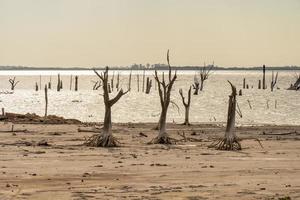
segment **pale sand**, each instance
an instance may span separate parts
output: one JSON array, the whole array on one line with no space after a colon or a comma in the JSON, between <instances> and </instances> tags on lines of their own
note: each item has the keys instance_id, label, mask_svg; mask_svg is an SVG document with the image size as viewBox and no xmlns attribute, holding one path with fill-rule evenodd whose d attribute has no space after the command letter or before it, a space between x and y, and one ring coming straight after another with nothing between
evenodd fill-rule
<instances>
[{"instance_id":1,"label":"pale sand","mask_svg":"<svg viewBox=\"0 0 300 200\"><path fill-rule=\"evenodd\" d=\"M241 142L243 150L239 152L233 152L219 151L207 148L214 137L223 135L225 128L214 125L195 125L188 127L178 125L168 124L168 131L172 137L179 138L177 131L185 130L186 136L201 139L201 142L183 142L170 146L145 144L158 133L153 128L156 124L113 124L113 132L122 144L121 148L91 148L83 146L84 138L94 134L87 132L77 132L78 125L71 125L15 124L15 130L27 128L28 132L2 132L10 129L10 124L0 124L0 143L0 199L34 199L126 199L187 199L191 200L204 199L277 199L288 196L292 199L300 199L300 127L282 126L247 127L237 129L238 136L242 138L249 137L259 137L265 149L260 147L257 141L251 140L245 140ZM43 146L9 145L21 141L35 142L46 139L51 146ZM271 136L261 135L263 131L277 133L298 132L287 136ZM140 132L145 133L148 137L140 136ZM191 136L192 131L197 135Z\"/></svg>"}]
</instances>

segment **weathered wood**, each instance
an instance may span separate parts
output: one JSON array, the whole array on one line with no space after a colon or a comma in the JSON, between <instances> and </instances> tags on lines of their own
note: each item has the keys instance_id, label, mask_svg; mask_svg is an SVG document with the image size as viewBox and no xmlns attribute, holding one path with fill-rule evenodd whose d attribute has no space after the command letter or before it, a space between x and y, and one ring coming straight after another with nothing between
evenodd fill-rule
<instances>
[{"instance_id":1,"label":"weathered wood","mask_svg":"<svg viewBox=\"0 0 300 200\"><path fill-rule=\"evenodd\" d=\"M9 78L9 81L11 85L11 90L14 90L16 86L19 82L20 81L16 81L16 77L12 77L14 78Z\"/></svg>"},{"instance_id":2,"label":"weathered wood","mask_svg":"<svg viewBox=\"0 0 300 200\"><path fill-rule=\"evenodd\" d=\"M148 94L149 94L152 86L152 79L151 81L149 77L147 77L146 84L146 89L145 93Z\"/></svg>"},{"instance_id":3,"label":"weathered wood","mask_svg":"<svg viewBox=\"0 0 300 200\"><path fill-rule=\"evenodd\" d=\"M48 109L48 92L47 83L45 86L44 92L45 90L45 116L44 114L45 118L47 117Z\"/></svg>"},{"instance_id":4,"label":"weathered wood","mask_svg":"<svg viewBox=\"0 0 300 200\"><path fill-rule=\"evenodd\" d=\"M142 92L146 91L145 90L145 70L144 68L143 74L142 85L143 83L142 88Z\"/></svg>"},{"instance_id":5,"label":"weathered wood","mask_svg":"<svg viewBox=\"0 0 300 200\"><path fill-rule=\"evenodd\" d=\"M132 90L131 89L131 81L132 73L132 69L129 76L128 87L128 91Z\"/></svg>"},{"instance_id":6,"label":"weathered wood","mask_svg":"<svg viewBox=\"0 0 300 200\"><path fill-rule=\"evenodd\" d=\"M36 81L35 86L35 91L38 91L38 83Z\"/></svg>"},{"instance_id":7,"label":"weathered wood","mask_svg":"<svg viewBox=\"0 0 300 200\"><path fill-rule=\"evenodd\" d=\"M263 86L262 84L263 89L266 89L265 74L266 68L264 64L263 66L263 82L262 80L263 84L262 82Z\"/></svg>"},{"instance_id":8,"label":"weathered wood","mask_svg":"<svg viewBox=\"0 0 300 200\"><path fill-rule=\"evenodd\" d=\"M188 99L186 103L185 101L185 97L183 96L183 92L181 88L179 91L179 93L182 99L182 102L185 108L185 119L183 125L190 125L189 118L190 105L191 101L191 85L188 91Z\"/></svg>"},{"instance_id":9,"label":"weathered wood","mask_svg":"<svg viewBox=\"0 0 300 200\"><path fill-rule=\"evenodd\" d=\"M276 87L278 76L278 71L276 74L274 79L274 73L272 70L272 75L271 88L272 93L273 92L275 85Z\"/></svg>"},{"instance_id":10,"label":"weathered wood","mask_svg":"<svg viewBox=\"0 0 300 200\"><path fill-rule=\"evenodd\" d=\"M296 76L296 80L294 84L291 84L289 88L287 89L290 90L300 90L300 74L297 74Z\"/></svg>"},{"instance_id":11,"label":"weathered wood","mask_svg":"<svg viewBox=\"0 0 300 200\"><path fill-rule=\"evenodd\" d=\"M57 91L59 92L61 88L61 87L60 83L61 85L60 74L58 74L58 75L57 79L58 77L57 84Z\"/></svg>"},{"instance_id":12,"label":"weathered wood","mask_svg":"<svg viewBox=\"0 0 300 200\"><path fill-rule=\"evenodd\" d=\"M72 90L72 85L73 77L74 76L70 75L70 90Z\"/></svg>"},{"instance_id":13,"label":"weathered wood","mask_svg":"<svg viewBox=\"0 0 300 200\"><path fill-rule=\"evenodd\" d=\"M176 70L174 75L172 75L172 69L169 60L169 49L167 52L167 59L169 71L168 76L168 80L166 83L164 73L163 71L162 78L160 79L158 75L157 70L155 70L155 79L157 83L159 96L160 98L161 111L158 128L159 131L158 136L148 143L154 143L154 144L158 143L163 144L173 144L172 140L168 135L166 131L166 122L168 106L169 106L170 102L171 91L176 79L177 79L177 72Z\"/></svg>"},{"instance_id":14,"label":"weathered wood","mask_svg":"<svg viewBox=\"0 0 300 200\"><path fill-rule=\"evenodd\" d=\"M95 70L94 71L98 77L99 77L102 82L103 96L105 108L105 112L104 121L102 132L91 137L85 142L85 145L89 146L98 147L114 147L118 145L118 144L117 140L113 137L112 132L111 112L111 108L122 96L126 94L129 90L125 92L121 89L114 98L110 99L109 95L109 91L108 74L109 69L110 68L106 67L105 72L100 74Z\"/></svg>"},{"instance_id":15,"label":"weathered wood","mask_svg":"<svg viewBox=\"0 0 300 200\"><path fill-rule=\"evenodd\" d=\"M227 121L225 134L224 138L209 146L212 147L213 147L219 150L241 150L241 146L236 135L234 130L235 126L235 122L236 106L237 102L236 101L236 94L237 96L236 88L229 80L228 82L230 83L232 91L231 95L229 96L228 109Z\"/></svg>"},{"instance_id":16,"label":"weathered wood","mask_svg":"<svg viewBox=\"0 0 300 200\"><path fill-rule=\"evenodd\" d=\"M258 89L261 89L261 80L259 80L258 85Z\"/></svg>"},{"instance_id":17,"label":"weathered wood","mask_svg":"<svg viewBox=\"0 0 300 200\"><path fill-rule=\"evenodd\" d=\"M247 88L246 87L246 79L244 77L243 82L243 89Z\"/></svg>"},{"instance_id":18,"label":"weathered wood","mask_svg":"<svg viewBox=\"0 0 300 200\"><path fill-rule=\"evenodd\" d=\"M78 76L75 76L75 91L78 91Z\"/></svg>"}]
</instances>

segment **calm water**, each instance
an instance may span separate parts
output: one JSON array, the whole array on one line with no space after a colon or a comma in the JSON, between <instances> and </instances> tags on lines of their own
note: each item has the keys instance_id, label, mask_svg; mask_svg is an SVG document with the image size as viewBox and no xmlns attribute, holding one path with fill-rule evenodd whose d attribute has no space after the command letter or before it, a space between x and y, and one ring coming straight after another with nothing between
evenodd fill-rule
<instances>
[{"instance_id":1,"label":"calm water","mask_svg":"<svg viewBox=\"0 0 300 200\"><path fill-rule=\"evenodd\" d=\"M280 71L277 87L281 88L272 92L270 90L271 72L267 72L267 90L257 90L258 81L262 75L260 71L216 71L211 74L209 78L205 83L204 90L197 96L192 95L190 118L191 122L226 122L228 96L231 92L229 84L227 82L228 79L240 89L241 89L244 76L251 89L243 89L243 96L238 96L238 103L243 115L242 119L237 116L237 124L293 124L300 125L300 92L285 90L289 85L295 81L295 72L291 71ZM28 112L43 115L44 111L44 90L36 92L34 88L36 82L40 85L40 74L42 87L51 80L53 88L56 88L57 74L61 74L64 88L60 93L55 90L49 91L49 102L48 113L90 122L99 121L103 120L104 112L103 97L101 96L102 90L96 91L92 91L93 81L99 80L92 71L24 71L0 71L0 90L3 92L10 91L9 77L16 76L16 80L20 81L17 86L13 94L0 94L0 107L4 107L7 112L28 113ZM112 110L112 114L113 122L157 122L159 117L160 107L158 93L153 84L150 94L142 93L142 71L134 71L132 77L132 90L117 103ZM181 87L184 91L184 95L187 95L187 88L193 83L195 71L185 71L183 72L178 72L178 79L175 84L171 99L180 107L179 111L176 106L170 105L168 116L168 121L172 122L181 123L184 119L184 109L178 91ZM70 75L79 75L79 91L77 92L70 90ZM129 71L120 71L121 86L127 90ZM140 74L140 92L137 91L137 75ZM153 70L146 73L153 81ZM248 101L249 101L253 109L250 109ZM113 96L117 93L115 91L110 95ZM277 106L275 109L275 102L277 102Z\"/></svg>"}]
</instances>

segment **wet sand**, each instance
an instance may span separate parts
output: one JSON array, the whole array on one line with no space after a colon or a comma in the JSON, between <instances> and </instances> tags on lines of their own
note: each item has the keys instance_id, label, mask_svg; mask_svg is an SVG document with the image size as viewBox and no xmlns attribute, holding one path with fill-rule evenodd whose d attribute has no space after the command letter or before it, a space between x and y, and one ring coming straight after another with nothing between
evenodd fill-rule
<instances>
[{"instance_id":1,"label":"wet sand","mask_svg":"<svg viewBox=\"0 0 300 200\"><path fill-rule=\"evenodd\" d=\"M95 134L91 132L78 132L78 127L83 125L64 124L60 125L32 124L14 124L14 132L11 132L11 123L1 123L0 128L0 200L17 199L64 199L178 199L198 200L209 199L278 199L286 197L293 199L300 199L300 126L277 126L241 127L236 129L238 137L246 139L241 141L243 150L238 152L219 151L206 148L216 138L223 136L225 127L214 124L202 124L187 126L168 124L168 133L174 138L183 139L178 133L185 132L187 139L193 138L197 141L182 141L170 146L160 145L146 145L158 132L154 130L155 124L146 123L132 124L113 124L113 132L115 136L121 143L121 147L115 148L93 148L82 146L85 138ZM248 138L259 138L264 148L263 150L257 141Z\"/></svg>"}]
</instances>

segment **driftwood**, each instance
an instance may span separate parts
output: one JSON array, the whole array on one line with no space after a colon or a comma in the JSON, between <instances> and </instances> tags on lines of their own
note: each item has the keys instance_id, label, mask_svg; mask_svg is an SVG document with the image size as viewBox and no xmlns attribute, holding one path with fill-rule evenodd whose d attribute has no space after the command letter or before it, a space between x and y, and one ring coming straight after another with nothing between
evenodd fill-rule
<instances>
[{"instance_id":1,"label":"driftwood","mask_svg":"<svg viewBox=\"0 0 300 200\"><path fill-rule=\"evenodd\" d=\"M159 95L160 99L161 111L159 122L158 130L159 130L158 136L149 142L151 144L170 144L174 143L174 139L170 138L167 133L166 130L166 122L167 112L170 102L171 91L174 83L177 77L177 72L176 70L174 75L172 75L172 69L170 65L169 58L169 49L167 52L167 59L169 71L168 76L168 82L165 81L165 77L164 72L163 72L161 81L158 75L157 70L155 70L155 78L158 88Z\"/></svg>"},{"instance_id":2,"label":"driftwood","mask_svg":"<svg viewBox=\"0 0 300 200\"><path fill-rule=\"evenodd\" d=\"M217 141L210 145L209 147L213 147L219 150L240 150L242 149L238 139L234 131L235 125L236 104L236 94L237 96L236 87L229 81L228 81L231 86L232 92L230 96L229 97L228 109L227 122L225 134L224 138Z\"/></svg>"},{"instance_id":3,"label":"driftwood","mask_svg":"<svg viewBox=\"0 0 300 200\"><path fill-rule=\"evenodd\" d=\"M104 73L99 74L95 69L94 71L98 77L99 77L102 82L103 93L103 97L105 106L105 110L104 123L103 128L101 133L92 136L85 141L85 145L89 146L98 147L113 147L118 146L118 141L113 137L112 132L111 112L111 108L122 96L126 94L129 90L125 92L121 89L118 93L114 98L110 99L109 95L108 86L108 73L109 69L107 66L104 72Z\"/></svg>"},{"instance_id":4,"label":"driftwood","mask_svg":"<svg viewBox=\"0 0 300 200\"><path fill-rule=\"evenodd\" d=\"M11 85L11 90L14 90L16 86L19 82L20 81L16 81L16 77L12 77L14 78L9 78L9 81Z\"/></svg>"},{"instance_id":5,"label":"driftwood","mask_svg":"<svg viewBox=\"0 0 300 200\"><path fill-rule=\"evenodd\" d=\"M189 114L191 99L191 86L188 91L188 95L187 102L185 101L185 97L183 96L183 92L181 88L179 91L179 93L182 99L182 102L185 108L185 120L183 124L184 125L190 125L189 120Z\"/></svg>"}]
</instances>

